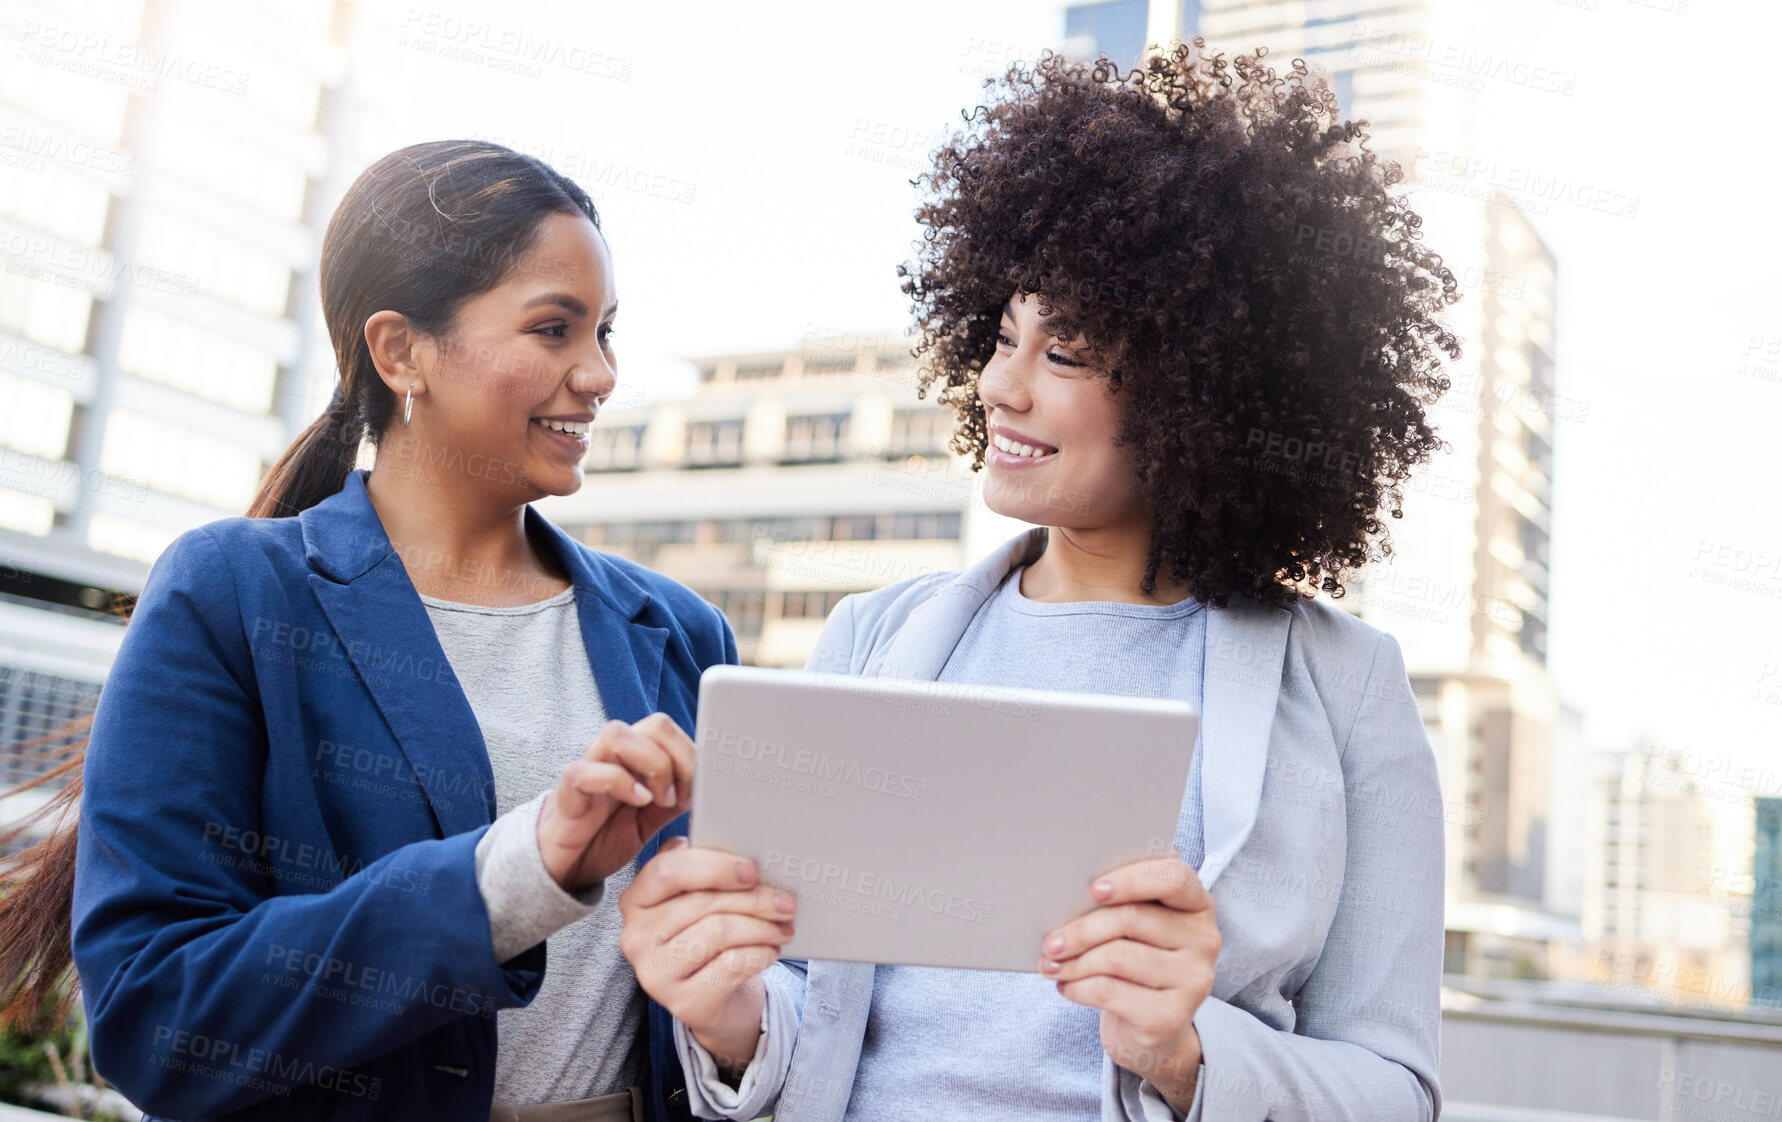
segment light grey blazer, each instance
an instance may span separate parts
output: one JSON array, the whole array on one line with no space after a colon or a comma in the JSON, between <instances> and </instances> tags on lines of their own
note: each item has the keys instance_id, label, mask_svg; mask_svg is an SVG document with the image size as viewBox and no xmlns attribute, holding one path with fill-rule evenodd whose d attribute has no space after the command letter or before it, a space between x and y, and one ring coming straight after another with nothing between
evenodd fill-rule
<instances>
[{"instance_id":1,"label":"light grey blazer","mask_svg":"<svg viewBox=\"0 0 1782 1122\"><path fill-rule=\"evenodd\" d=\"M1199 876L1215 898L1222 944L1213 991L1195 1016L1204 1065L1191 1120L1210 1122L1431 1122L1439 1115L1438 1060L1443 923L1443 805L1434 757L1394 638L1316 599L1281 608L1245 603L1207 613L1201 731L1204 857ZM835 1122L845 1113L866 1027L875 966L788 959L769 969L765 1022L797 1030L768 1034L738 1088L723 1086L709 1057L676 1025L695 1114L749 1120L771 1111L777 1122ZM1038 557L1046 540L1044 528L1023 533L965 572L927 575L842 600L825 625L809 669L863 675L934 680L976 613L1012 568ZM1176 1115L1134 1076L1104 1058L1102 1118L1110 1122Z\"/></svg>"}]
</instances>

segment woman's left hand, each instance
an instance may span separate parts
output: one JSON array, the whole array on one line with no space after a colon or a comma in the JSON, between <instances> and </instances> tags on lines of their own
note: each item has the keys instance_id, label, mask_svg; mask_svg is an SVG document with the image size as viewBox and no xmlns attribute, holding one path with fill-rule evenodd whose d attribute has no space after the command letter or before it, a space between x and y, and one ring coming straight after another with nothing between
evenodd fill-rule
<instances>
[{"instance_id":1,"label":"woman's left hand","mask_svg":"<svg viewBox=\"0 0 1782 1122\"><path fill-rule=\"evenodd\" d=\"M1056 981L1059 993L1071 1001L1100 1010L1100 1036L1104 1049L1117 1065L1150 1081L1179 1109L1186 1111L1193 1099L1202 1050L1192 1019L1212 987L1221 940L1216 921L1216 904L1202 886L1196 870L1177 856L1130 862L1095 880L1090 895L1099 907L1048 935L1042 946L1041 974Z\"/></svg>"}]
</instances>

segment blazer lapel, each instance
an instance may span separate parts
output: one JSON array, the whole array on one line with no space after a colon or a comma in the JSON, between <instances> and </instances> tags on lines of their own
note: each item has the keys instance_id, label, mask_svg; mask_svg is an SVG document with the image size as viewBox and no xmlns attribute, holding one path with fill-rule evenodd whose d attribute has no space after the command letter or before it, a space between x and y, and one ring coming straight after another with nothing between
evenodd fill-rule
<instances>
[{"instance_id":1,"label":"blazer lapel","mask_svg":"<svg viewBox=\"0 0 1782 1122\"><path fill-rule=\"evenodd\" d=\"M495 807L493 776L478 723L438 641L427 613L399 557L395 554L367 494L362 472L353 472L340 492L302 514L306 555L312 567L309 584L428 799L442 836L450 836L492 823Z\"/></svg>"},{"instance_id":2,"label":"blazer lapel","mask_svg":"<svg viewBox=\"0 0 1782 1122\"><path fill-rule=\"evenodd\" d=\"M926 601L912 609L906 621L896 630L883 650L871 653L863 675L929 681L935 681L974 617L1011 570L1038 557L1044 549L1047 531L1041 527L1017 536L968 569L961 572Z\"/></svg>"},{"instance_id":3,"label":"blazer lapel","mask_svg":"<svg viewBox=\"0 0 1782 1122\"><path fill-rule=\"evenodd\" d=\"M1205 856L1199 872L1203 884L1210 889L1251 833L1259 806L1291 615L1283 608L1241 603L1207 612L1200 740ZM866 675L935 680L978 610L1013 568L1032 561L1045 547L1046 531L1041 527L1018 536L954 579L915 609L882 649L869 656Z\"/></svg>"},{"instance_id":4,"label":"blazer lapel","mask_svg":"<svg viewBox=\"0 0 1782 1122\"><path fill-rule=\"evenodd\" d=\"M438 641L426 609L390 543L366 491L363 472L353 472L340 492L302 515L310 585L428 799L443 837L490 824L495 812L494 781L480 727ZM584 644L607 717L634 722L655 710L668 631L634 622L651 601L647 592L618 568L579 547L529 506L524 513L528 532L555 551L571 577Z\"/></svg>"},{"instance_id":5,"label":"blazer lapel","mask_svg":"<svg viewBox=\"0 0 1782 1122\"><path fill-rule=\"evenodd\" d=\"M1201 730L1202 811L1205 854L1198 874L1204 886L1210 889L1251 833L1259 806L1281 678L1291 613L1285 609L1249 603L1207 611Z\"/></svg>"},{"instance_id":6,"label":"blazer lapel","mask_svg":"<svg viewBox=\"0 0 1782 1122\"><path fill-rule=\"evenodd\" d=\"M805 1017L825 1022L825 1049L795 1049L777 1112L785 1118L838 1118L844 1114L865 1032L877 967L869 963L814 961L808 965ZM940 588L932 597L915 607L884 648L869 652L862 676L935 681L977 611L1012 568L1035 557L1045 544L1044 528L1018 536Z\"/></svg>"},{"instance_id":7,"label":"blazer lapel","mask_svg":"<svg viewBox=\"0 0 1782 1122\"><path fill-rule=\"evenodd\" d=\"M647 591L609 561L577 546L566 534L529 506L525 515L528 532L554 549L572 579L584 643L607 718L634 723L656 710L668 630L636 622L652 600Z\"/></svg>"}]
</instances>

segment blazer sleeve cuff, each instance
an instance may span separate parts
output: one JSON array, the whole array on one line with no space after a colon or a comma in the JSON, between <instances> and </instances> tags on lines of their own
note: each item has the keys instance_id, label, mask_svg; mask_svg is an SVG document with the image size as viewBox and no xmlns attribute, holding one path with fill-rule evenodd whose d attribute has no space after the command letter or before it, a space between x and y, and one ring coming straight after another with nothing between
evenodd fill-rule
<instances>
[{"instance_id":1,"label":"blazer sleeve cuff","mask_svg":"<svg viewBox=\"0 0 1782 1122\"><path fill-rule=\"evenodd\" d=\"M572 893L561 888L544 866L537 842L538 821L547 792L497 818L477 844L475 855L477 884L488 912L496 962L505 962L594 911L604 892L603 880Z\"/></svg>"},{"instance_id":2,"label":"blazer sleeve cuff","mask_svg":"<svg viewBox=\"0 0 1782 1122\"><path fill-rule=\"evenodd\" d=\"M1175 1107L1157 1087L1134 1073L1118 1066L1110 1058L1105 1061L1106 1071L1114 1084L1109 1096L1119 1107L1116 1117L1127 1122L1201 1122L1201 1107L1205 1077L1204 1063L1198 1068L1194 1097L1186 1113Z\"/></svg>"},{"instance_id":3,"label":"blazer sleeve cuff","mask_svg":"<svg viewBox=\"0 0 1782 1122\"><path fill-rule=\"evenodd\" d=\"M676 1050L688 1083L689 1107L695 1116L739 1120L755 1119L768 1112L778 1098L786 1076L798 1027L798 1014L790 998L770 982L766 983L760 1035L756 1050L736 1087L729 1087L721 1077L716 1060L677 1019L673 1027Z\"/></svg>"}]
</instances>

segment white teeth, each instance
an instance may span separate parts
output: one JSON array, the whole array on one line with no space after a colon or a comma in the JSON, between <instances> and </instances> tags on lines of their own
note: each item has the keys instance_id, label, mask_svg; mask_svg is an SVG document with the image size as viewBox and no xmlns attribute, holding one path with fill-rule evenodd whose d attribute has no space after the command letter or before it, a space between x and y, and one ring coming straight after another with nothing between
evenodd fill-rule
<instances>
[{"instance_id":1,"label":"white teeth","mask_svg":"<svg viewBox=\"0 0 1782 1122\"><path fill-rule=\"evenodd\" d=\"M589 430L589 423L583 422L568 422L545 419L540 419L539 423L544 427L551 430L576 435L585 435Z\"/></svg>"},{"instance_id":2,"label":"white teeth","mask_svg":"<svg viewBox=\"0 0 1782 1122\"><path fill-rule=\"evenodd\" d=\"M1024 443L1018 443L1010 440L1000 434L992 434L991 440L994 446L1005 453L1030 458L1037 458L1051 454Z\"/></svg>"}]
</instances>

